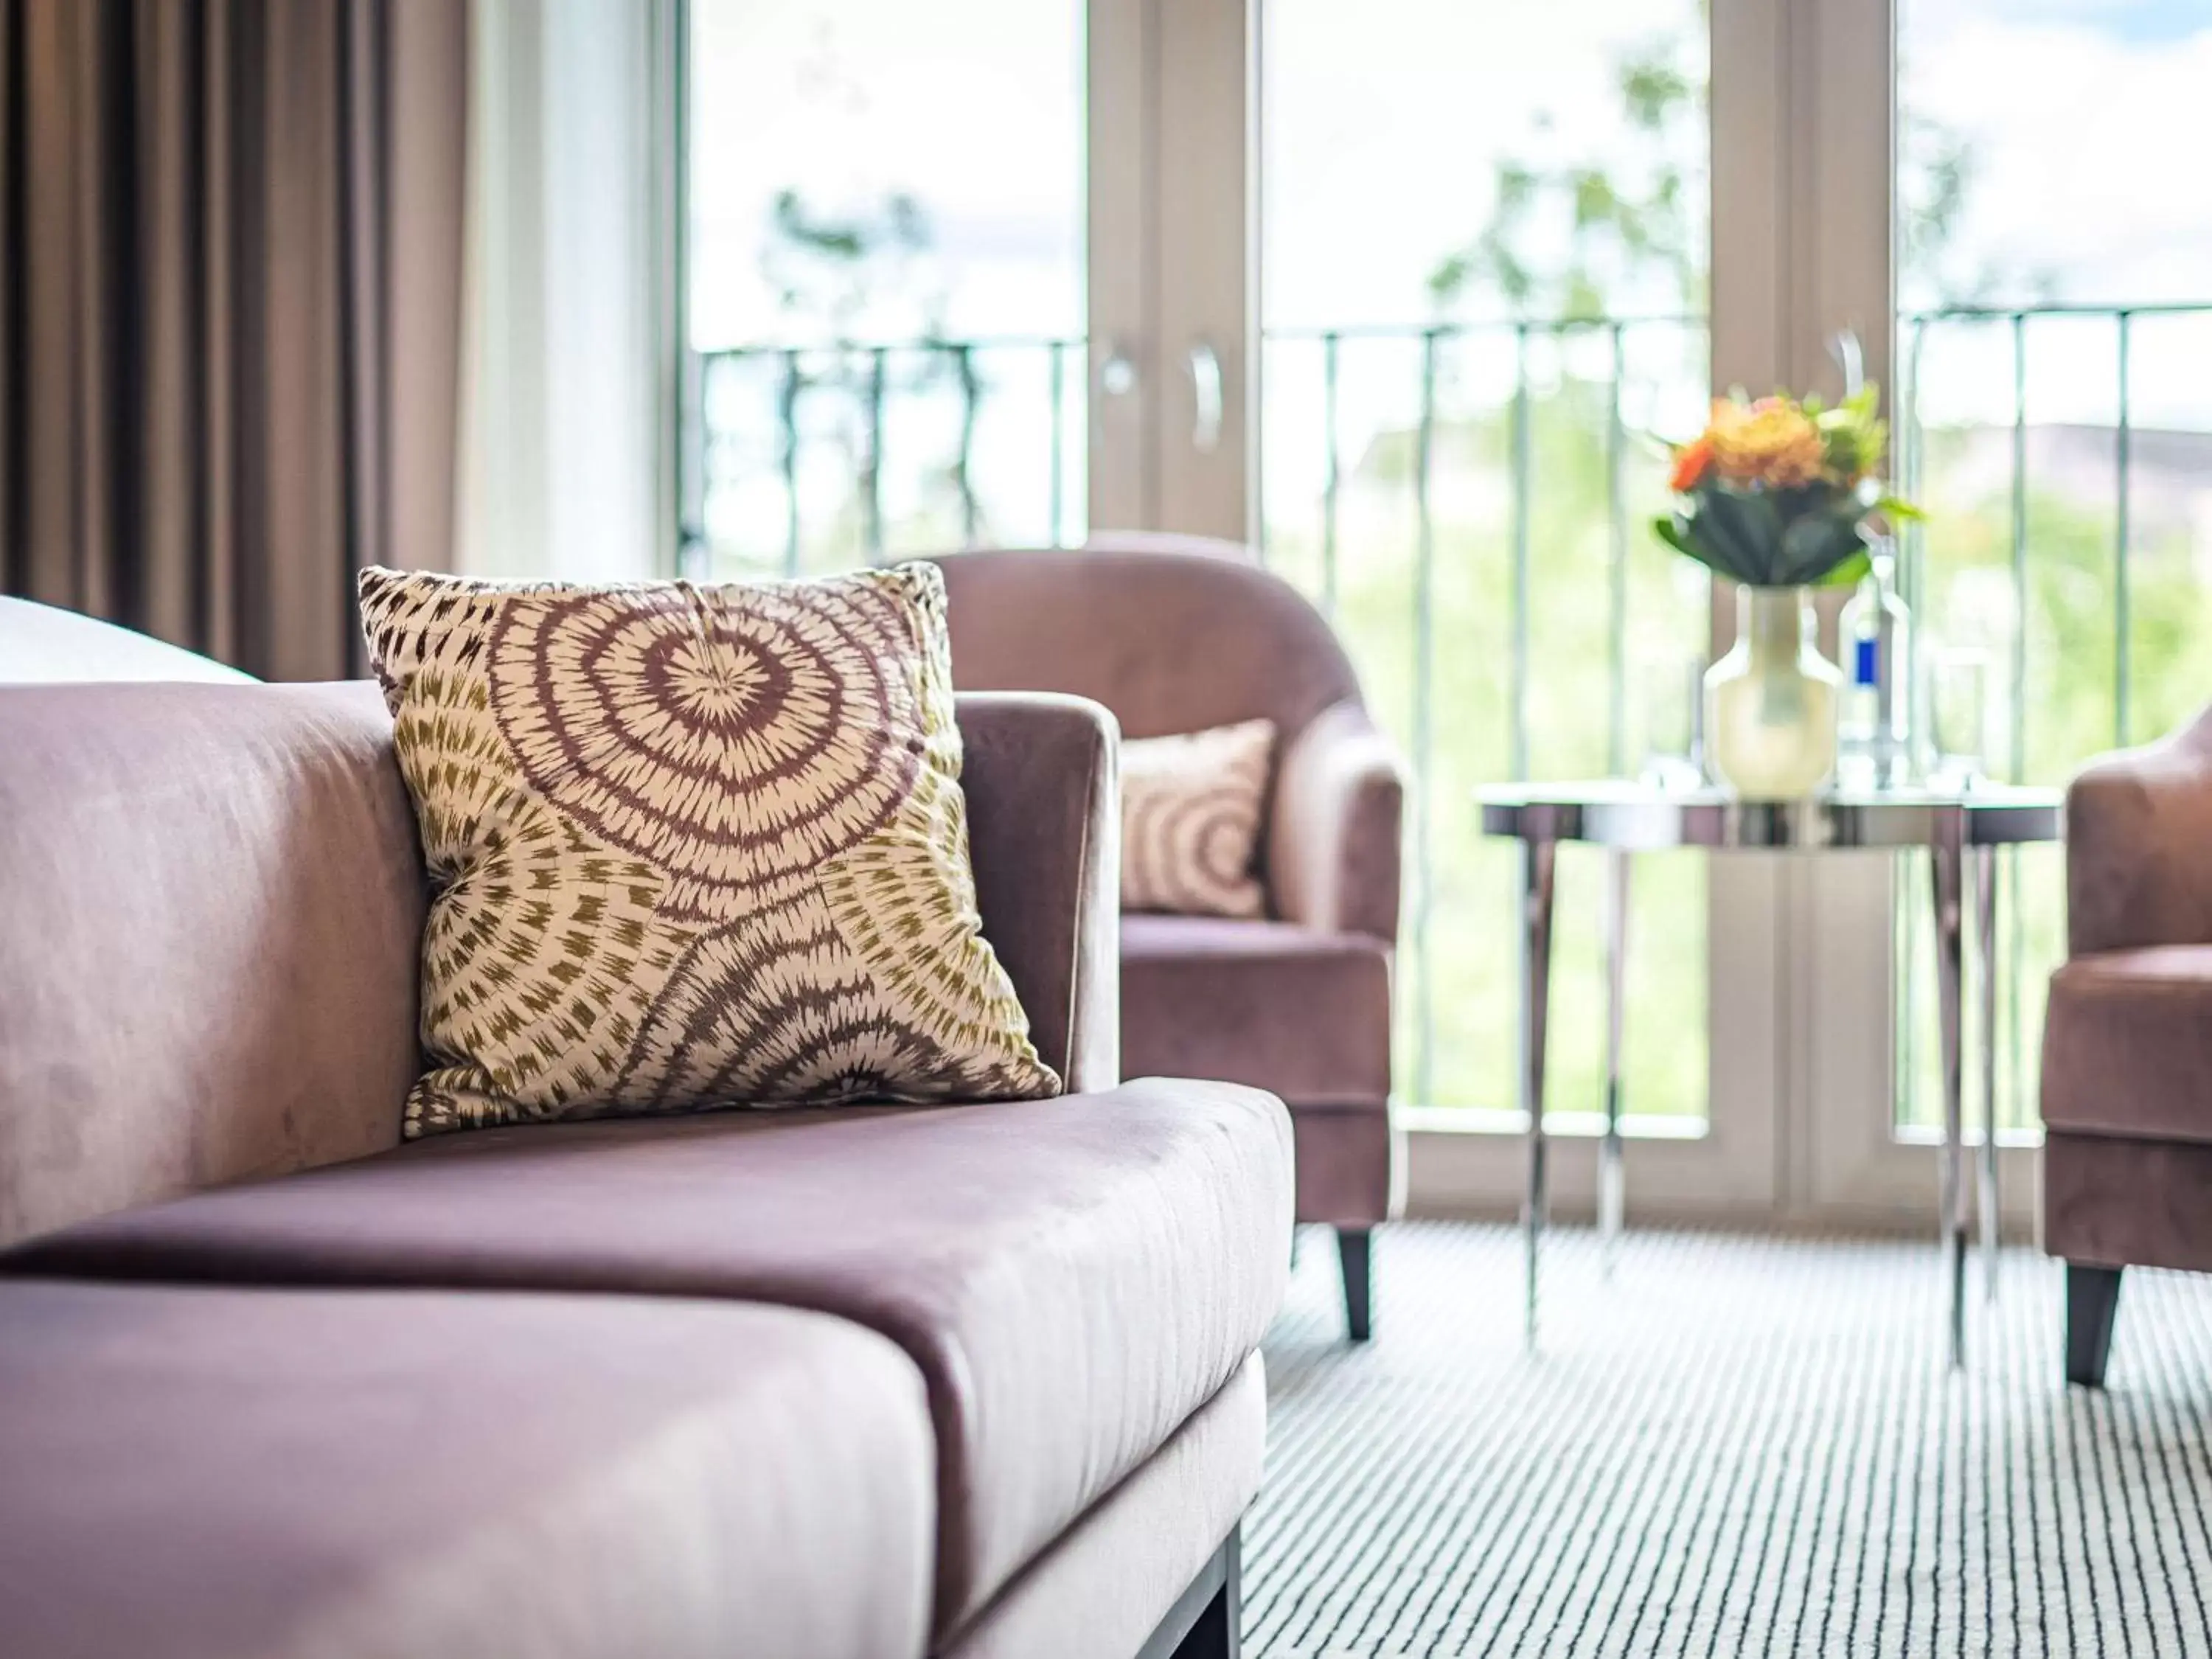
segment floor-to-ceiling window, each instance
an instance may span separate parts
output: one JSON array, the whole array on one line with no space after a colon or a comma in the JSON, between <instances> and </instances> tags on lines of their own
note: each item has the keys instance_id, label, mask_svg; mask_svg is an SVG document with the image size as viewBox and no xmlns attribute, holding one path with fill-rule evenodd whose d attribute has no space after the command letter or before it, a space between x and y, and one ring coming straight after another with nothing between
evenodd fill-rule
<instances>
[{"instance_id":1,"label":"floor-to-ceiling window","mask_svg":"<svg viewBox=\"0 0 2212 1659\"><path fill-rule=\"evenodd\" d=\"M1260 0L1261 531L1267 559L1328 610L1351 642L1375 701L1414 763L1407 939L1399 983L1401 1078L1408 1103L1494 1113L1514 1102L1517 857L1481 837L1471 791L1484 781L1631 773L1686 733L1691 674L1706 648L1707 584L1701 571L1658 548L1645 525L1663 501L1663 436L1693 432L1705 415L1709 251L1706 22L1696 0L1546 9L1386 0L1353 9L1316 0ZM1657 1127L1692 1127L1706 1113L1705 981L1681 961L1702 962L1704 868L1692 854L1647 859L1638 872L1629 927L1650 947L1633 956L1626 1109ZM1596 1112L1603 1097L1602 859L1572 851L1562 868L1552 1101L1565 1114Z\"/></svg>"},{"instance_id":2,"label":"floor-to-ceiling window","mask_svg":"<svg viewBox=\"0 0 2212 1659\"><path fill-rule=\"evenodd\" d=\"M1924 630L1923 668L1940 696L1984 685L1987 770L1996 778L2055 784L2098 751L2157 737L2195 713L2212 693L2212 177L2200 163L2203 89L2212 75L2212 9L2187 0L1899 0L1899 464L1932 515L1908 547L1908 584ZM2063 952L2063 854L2054 848L2020 852L2006 866L2000 937L2008 970L1998 1018L1999 1124L2033 1133L2043 980ZM1899 982L1911 1010L1895 1104L1903 1127L1923 1131L1939 1121L1933 992L1924 969L1925 897L1907 895Z\"/></svg>"},{"instance_id":3,"label":"floor-to-ceiling window","mask_svg":"<svg viewBox=\"0 0 2212 1659\"><path fill-rule=\"evenodd\" d=\"M1478 836L1468 793L1480 781L1637 770L1681 741L1692 665L1727 626L1701 575L1656 547L1645 522L1662 501L1659 440L1694 428L1711 385L1821 384L1831 332L1852 326L1892 394L1895 469L1934 515L1905 551L1927 678L1988 689L1990 773L2051 782L2100 748L2163 730L2212 689L2196 666L2211 530L2212 196L2190 134L2212 21L2184 0L1620 0L1567 8L1388 0L1353 8L1308 0L963 0L921 9L869 0L690 0L690 568L730 574L817 569L968 543L1077 543L1093 528L1200 529L1243 538L1331 615L1415 770L1399 991L1401 1098L1438 1133L1512 1128L1515 865ZM1933 1020L1923 872L1880 864L1644 858L1633 888L1627 1054L1632 1188L1681 1204L1917 1212L1932 1193ZM1603 864L1570 854L1562 866L1550 1096L1564 1130L1587 1126L1600 1099ZM2061 945L2060 855L2045 850L2009 863L1999 1049L2002 1121L2030 1129L2042 976ZM1458 1133L1442 1196L1492 1202L1517 1189L1510 1143Z\"/></svg>"},{"instance_id":4,"label":"floor-to-ceiling window","mask_svg":"<svg viewBox=\"0 0 2212 1659\"><path fill-rule=\"evenodd\" d=\"M816 571L966 543L1044 544L1081 540L1085 523L1085 9L1080 1L950 0L924 7L896 0L694 0L691 5L689 310L701 451L695 507L706 568L720 574Z\"/></svg>"}]
</instances>

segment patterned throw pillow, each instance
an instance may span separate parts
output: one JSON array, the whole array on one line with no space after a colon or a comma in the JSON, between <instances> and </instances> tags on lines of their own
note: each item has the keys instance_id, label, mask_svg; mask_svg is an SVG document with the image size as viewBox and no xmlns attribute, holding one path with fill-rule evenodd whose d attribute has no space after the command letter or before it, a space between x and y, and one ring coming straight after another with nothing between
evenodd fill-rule
<instances>
[{"instance_id":1,"label":"patterned throw pillow","mask_svg":"<svg viewBox=\"0 0 2212 1659\"><path fill-rule=\"evenodd\" d=\"M507 1122L751 1105L1030 1097L1058 1092L1059 1081L1036 1054L1012 986L981 932L969 855L940 573L919 563L814 582L730 586L513 583L370 568L359 582L363 617L434 887L423 947L422 1035L434 1066L410 1094L407 1135Z\"/></svg>"},{"instance_id":2,"label":"patterned throw pillow","mask_svg":"<svg viewBox=\"0 0 2212 1659\"><path fill-rule=\"evenodd\" d=\"M1190 734L1126 741L1121 750L1123 837L1122 904L1123 909L1255 918L1264 913L1264 891L1252 870L1276 728L1264 718Z\"/></svg>"}]
</instances>

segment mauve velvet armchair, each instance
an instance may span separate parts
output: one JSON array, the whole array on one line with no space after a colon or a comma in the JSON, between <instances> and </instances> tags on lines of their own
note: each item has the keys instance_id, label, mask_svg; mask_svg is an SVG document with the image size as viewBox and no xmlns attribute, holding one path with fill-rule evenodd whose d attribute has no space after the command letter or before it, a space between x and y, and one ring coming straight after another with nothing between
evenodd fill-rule
<instances>
[{"instance_id":1,"label":"mauve velvet armchair","mask_svg":"<svg viewBox=\"0 0 2212 1659\"><path fill-rule=\"evenodd\" d=\"M2070 786L2067 808L2069 958L2051 979L2043 1057L2045 1248L2067 1262L2066 1376L2070 1382L2102 1386L2124 1267L2138 1265L2212 1272L2212 709L2158 744L2102 758Z\"/></svg>"},{"instance_id":2,"label":"mauve velvet armchair","mask_svg":"<svg viewBox=\"0 0 2212 1659\"><path fill-rule=\"evenodd\" d=\"M1277 759L1258 860L1270 907L1264 921L1128 914L1121 928L1122 1073L1206 1078L1265 1088L1291 1109L1297 1161L1297 1218L1336 1230L1351 1337L1364 1341L1370 1332L1370 1228L1395 1214L1402 1188L1399 1139L1391 1125L1391 969L1399 919L1402 771L1394 749L1368 717L1350 661L1321 614L1238 544L1182 537L1102 537L1081 550L976 551L944 557L957 688L1066 691L1103 702L1131 738L1185 732L1265 716L1278 726Z\"/></svg>"}]
</instances>

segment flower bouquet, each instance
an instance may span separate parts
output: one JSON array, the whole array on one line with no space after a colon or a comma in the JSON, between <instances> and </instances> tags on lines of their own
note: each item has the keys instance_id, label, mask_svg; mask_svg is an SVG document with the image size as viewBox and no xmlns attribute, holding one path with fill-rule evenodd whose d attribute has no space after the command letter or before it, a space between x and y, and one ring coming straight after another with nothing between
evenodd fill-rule
<instances>
[{"instance_id":1,"label":"flower bouquet","mask_svg":"<svg viewBox=\"0 0 2212 1659\"><path fill-rule=\"evenodd\" d=\"M1887 442L1887 425L1878 416L1879 390L1869 383L1834 405L1778 395L1747 402L1741 392L1713 401L1709 425L1697 438L1675 448L1670 484L1679 499L1675 511L1653 526L1661 539L1733 582L1759 588L1856 584L1868 572L1867 537L1879 524L1920 516L1909 504L1885 492L1877 474Z\"/></svg>"},{"instance_id":2,"label":"flower bouquet","mask_svg":"<svg viewBox=\"0 0 2212 1659\"><path fill-rule=\"evenodd\" d=\"M1833 771L1840 674L1816 649L1809 586L1855 585L1870 568L1868 541L1892 522L1920 516L1911 505L1886 492L1877 475L1887 438L1876 388L1869 383L1831 407L1813 398L1716 398L1705 431L1674 451L1674 512L1653 526L1660 539L1739 586L1739 623L1735 647L1706 675L1706 753L1716 775L1742 795L1764 799L1793 799L1816 790Z\"/></svg>"}]
</instances>

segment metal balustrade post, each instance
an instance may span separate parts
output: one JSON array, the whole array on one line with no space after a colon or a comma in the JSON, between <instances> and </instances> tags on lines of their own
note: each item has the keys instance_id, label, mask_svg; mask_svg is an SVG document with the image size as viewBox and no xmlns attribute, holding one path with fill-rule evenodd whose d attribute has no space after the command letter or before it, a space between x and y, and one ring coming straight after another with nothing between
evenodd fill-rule
<instances>
[{"instance_id":1,"label":"metal balustrade post","mask_svg":"<svg viewBox=\"0 0 2212 1659\"><path fill-rule=\"evenodd\" d=\"M2014 612L2009 670L2009 777L2015 785L2026 781L2027 649L2030 599L2028 585L2027 317L2016 312L2010 321L2013 378L2009 565ZM2005 935L2002 949L2006 975L2007 1030L2005 1048L2006 1097L2014 1115L2023 1122L2028 1118L2022 1096L2025 1080L2021 1060L2021 984L2025 973L2024 946L2021 921L2020 848L2008 848L2001 854L2007 877L2000 898ZM1990 1054L1996 1053L1994 1036L1989 1039Z\"/></svg>"},{"instance_id":2,"label":"metal balustrade post","mask_svg":"<svg viewBox=\"0 0 2212 1659\"><path fill-rule=\"evenodd\" d=\"M878 346L871 351L866 396L867 449L863 481L866 543L868 558L872 566L884 563L886 542L882 505L882 465L886 379L886 349Z\"/></svg>"},{"instance_id":3,"label":"metal balustrade post","mask_svg":"<svg viewBox=\"0 0 2212 1659\"><path fill-rule=\"evenodd\" d=\"M2014 623L2009 677L2011 705L2010 759L2012 781L2022 782L2025 772L2027 646L2028 605L2027 565L2028 536L2027 383L2027 316L2015 313L2011 319L2013 373L2013 412L2010 492L2010 568Z\"/></svg>"},{"instance_id":4,"label":"metal balustrade post","mask_svg":"<svg viewBox=\"0 0 2212 1659\"><path fill-rule=\"evenodd\" d=\"M973 358L973 347L963 342L951 347L962 402L958 441L953 477L961 504L963 544L972 548L979 541L980 508L971 477L972 451L980 393Z\"/></svg>"},{"instance_id":5,"label":"metal balustrade post","mask_svg":"<svg viewBox=\"0 0 2212 1659\"><path fill-rule=\"evenodd\" d=\"M1622 394L1625 369L1624 326L1617 320L1609 325L1611 366L1606 439L1606 466L1610 587L1608 735L1608 767L1615 776L1626 773L1628 584L1628 536L1623 475L1626 434L1622 415Z\"/></svg>"},{"instance_id":6,"label":"metal balustrade post","mask_svg":"<svg viewBox=\"0 0 2212 1659\"><path fill-rule=\"evenodd\" d=\"M1335 617L1338 590L1338 532L1341 475L1341 460L1338 416L1340 336L1333 331L1322 336L1323 382L1323 414L1326 453L1322 507L1322 611L1333 623Z\"/></svg>"},{"instance_id":7,"label":"metal balustrade post","mask_svg":"<svg viewBox=\"0 0 2212 1659\"><path fill-rule=\"evenodd\" d=\"M1421 334L1420 403L1414 474L1417 526L1413 685L1414 816L1413 840L1417 900L1412 923L1413 953L1419 990L1416 1008L1414 1100L1424 1105L1433 1103L1434 1021L1436 1002L1430 945L1434 874L1431 856L1433 761L1432 729L1433 663L1434 527L1431 490L1436 416L1436 379L1439 331L1430 328Z\"/></svg>"},{"instance_id":8,"label":"metal balustrade post","mask_svg":"<svg viewBox=\"0 0 2212 1659\"><path fill-rule=\"evenodd\" d=\"M1054 342L1049 348L1050 438L1049 442L1049 524L1047 544L1056 548L1063 545L1064 437L1065 362L1066 342Z\"/></svg>"},{"instance_id":9,"label":"metal balustrade post","mask_svg":"<svg viewBox=\"0 0 2212 1659\"><path fill-rule=\"evenodd\" d=\"M2132 313L2124 309L2117 312L2118 399L2116 440L2116 508L2114 582L2115 677L2114 700L2114 742L2123 748L2130 742L2131 601L2130 570L2132 436L2130 384Z\"/></svg>"},{"instance_id":10,"label":"metal balustrade post","mask_svg":"<svg viewBox=\"0 0 2212 1659\"><path fill-rule=\"evenodd\" d=\"M1924 319L1915 319L1907 355L1908 393L1899 413L1903 422L1903 453L1899 459L1900 481L1907 498L1915 498L1920 493L1924 440L1921 404L1928 324ZM1923 523L1907 522L1899 538L1901 557L1897 576L1912 615L1924 621L1926 600L1927 530ZM1906 684L1912 687L1923 684L1925 628L1915 627L1911 638L1911 661L1907 665ZM1911 715L1914 743L1921 740L1920 723L1923 712L1917 708Z\"/></svg>"},{"instance_id":11,"label":"metal balustrade post","mask_svg":"<svg viewBox=\"0 0 2212 1659\"><path fill-rule=\"evenodd\" d=\"M1511 779L1521 781L1528 778L1529 762L1527 701L1529 671L1531 551L1531 423L1529 372L1529 325L1516 325L1516 386L1512 405L1510 496L1512 564L1509 754Z\"/></svg>"},{"instance_id":12,"label":"metal balustrade post","mask_svg":"<svg viewBox=\"0 0 2212 1659\"><path fill-rule=\"evenodd\" d=\"M778 411L781 438L781 465L787 509L784 559L786 575L796 576L800 569L802 526L798 481L799 438L797 420L797 409L802 384L799 352L787 349L782 353L783 372Z\"/></svg>"}]
</instances>

